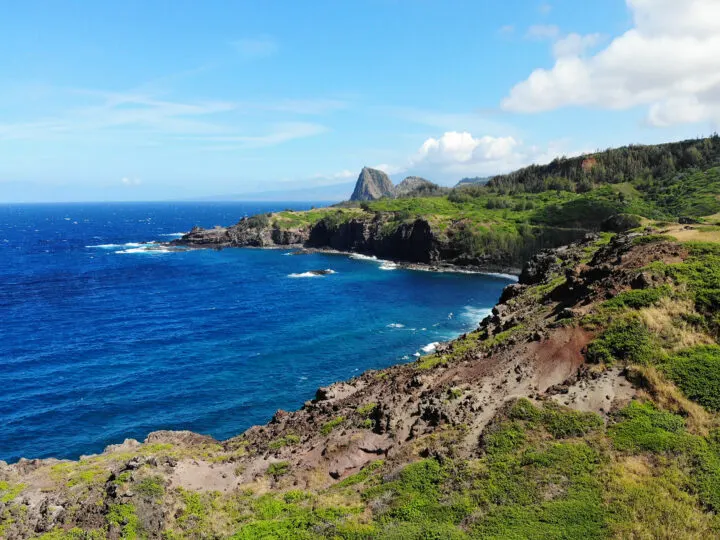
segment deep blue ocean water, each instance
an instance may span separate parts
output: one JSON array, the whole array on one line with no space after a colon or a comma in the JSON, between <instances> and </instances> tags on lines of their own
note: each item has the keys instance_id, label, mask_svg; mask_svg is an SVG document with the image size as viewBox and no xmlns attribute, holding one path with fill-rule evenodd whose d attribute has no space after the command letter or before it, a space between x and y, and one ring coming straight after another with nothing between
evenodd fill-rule
<instances>
[{"instance_id":1,"label":"deep blue ocean water","mask_svg":"<svg viewBox=\"0 0 720 540\"><path fill-rule=\"evenodd\" d=\"M475 327L495 302L509 279L504 277L401 270L378 261L323 254L288 256L285 250L230 249L221 251L150 252L138 242L165 241L192 227L234 223L244 215L286 208L307 209L311 204L255 203L127 203L117 204L0 205L0 460L13 461L21 457L74 457L99 451L128 437L140 439L157 429L188 429L225 439L266 420L278 409L296 409L313 396L317 387L371 370L414 359L428 344L449 339ZM337 273L321 277L301 276L312 269L332 269Z\"/></svg>"}]
</instances>

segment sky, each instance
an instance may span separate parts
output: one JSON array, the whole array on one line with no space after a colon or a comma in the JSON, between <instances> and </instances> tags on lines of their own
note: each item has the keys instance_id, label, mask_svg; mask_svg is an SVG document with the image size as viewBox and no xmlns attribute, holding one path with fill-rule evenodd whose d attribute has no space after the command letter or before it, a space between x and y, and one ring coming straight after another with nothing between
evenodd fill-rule
<instances>
[{"instance_id":1,"label":"sky","mask_svg":"<svg viewBox=\"0 0 720 540\"><path fill-rule=\"evenodd\" d=\"M313 189L315 194L353 183L363 165L383 169L396 181L415 174L446 186L468 176L489 176L554 158L628 144L650 144L708 135L720 125L720 0L338 0L194 1L126 0L122 2L40 1L6 2L0 22L0 202L43 201L185 200Z\"/></svg>"}]
</instances>

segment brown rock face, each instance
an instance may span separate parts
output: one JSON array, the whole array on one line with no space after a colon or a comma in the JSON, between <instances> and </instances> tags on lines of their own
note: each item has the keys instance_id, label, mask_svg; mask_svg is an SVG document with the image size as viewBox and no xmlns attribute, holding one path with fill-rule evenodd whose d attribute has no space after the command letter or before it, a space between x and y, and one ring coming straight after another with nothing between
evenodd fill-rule
<instances>
[{"instance_id":1,"label":"brown rock face","mask_svg":"<svg viewBox=\"0 0 720 540\"><path fill-rule=\"evenodd\" d=\"M350 199L352 201L363 201L376 200L385 197L394 197L394 187L388 176L382 171L365 167L361 172L359 176L353 193Z\"/></svg>"}]
</instances>

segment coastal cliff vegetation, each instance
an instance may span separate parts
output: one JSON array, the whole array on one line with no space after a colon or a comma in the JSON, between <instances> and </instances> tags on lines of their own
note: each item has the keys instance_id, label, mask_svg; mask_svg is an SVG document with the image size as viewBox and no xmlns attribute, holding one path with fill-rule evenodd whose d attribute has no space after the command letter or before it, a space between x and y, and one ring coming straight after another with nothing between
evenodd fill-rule
<instances>
[{"instance_id":1,"label":"coastal cliff vegetation","mask_svg":"<svg viewBox=\"0 0 720 540\"><path fill-rule=\"evenodd\" d=\"M383 196L375 200L349 201L332 207L300 212L287 211L249 218L228 229L229 234L213 231L188 236L178 243L199 246L208 243L229 246L291 245L359 252L413 263L450 264L495 270L518 268L540 249L560 246L579 239L589 232L631 230L653 221L695 221L720 213L720 137L714 137L656 146L632 146L579 157L558 159L545 166L532 166L508 175L494 177L485 184L462 183L452 190L438 190L430 197L425 190L405 193L403 197ZM711 225L718 221L710 217L706 222ZM368 174L363 170L359 182Z\"/></svg>"},{"instance_id":2,"label":"coastal cliff vegetation","mask_svg":"<svg viewBox=\"0 0 720 540\"><path fill-rule=\"evenodd\" d=\"M0 466L0 537L54 540L163 538L302 539L544 539L551 538L684 539L720 537L720 178L718 137L657 147L633 147L555 162L493 179L485 186L466 184L437 197L391 198L305 212L281 212L242 220L244 230L287 232L242 238L312 241L355 223L392 236L405 225L429 224L423 233L439 239L438 256L451 252L442 239L477 258L502 248L512 263L525 263L518 283L506 288L493 312L474 330L415 361L322 388L297 412L278 411L270 422L223 442L189 432L155 432L142 443L131 440L77 461L27 460ZM557 243L567 230L578 233L561 247L537 251L544 243ZM222 243L236 232L216 232Z\"/></svg>"}]
</instances>

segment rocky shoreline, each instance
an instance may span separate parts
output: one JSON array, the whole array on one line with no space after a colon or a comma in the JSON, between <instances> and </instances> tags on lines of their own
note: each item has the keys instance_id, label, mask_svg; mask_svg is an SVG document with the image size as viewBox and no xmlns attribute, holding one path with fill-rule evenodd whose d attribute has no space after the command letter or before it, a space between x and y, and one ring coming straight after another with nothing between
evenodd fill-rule
<instances>
[{"instance_id":1,"label":"rocky shoreline","mask_svg":"<svg viewBox=\"0 0 720 540\"><path fill-rule=\"evenodd\" d=\"M301 254L308 253L318 253L367 256L392 263L403 268L426 271L518 275L521 270L507 254L497 253L480 256L470 256L455 247L445 239L439 238L427 221L421 218L401 225L389 234L382 229L388 220L388 216L376 216L370 219L354 218L331 227L324 219L307 227L285 228L259 220L255 217L241 219L235 226L206 229L195 227L181 238L162 244L166 249L215 249L238 248L289 249Z\"/></svg>"}]
</instances>

